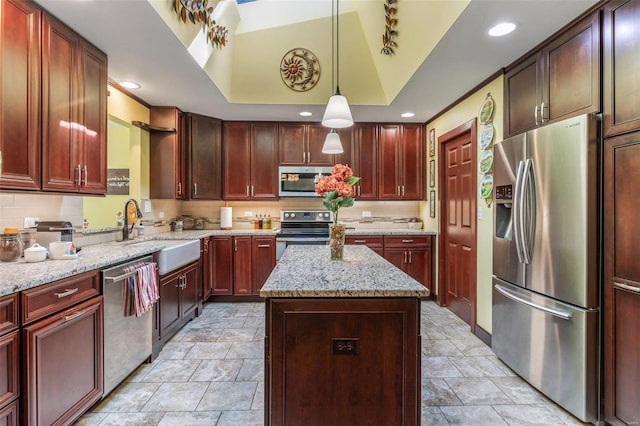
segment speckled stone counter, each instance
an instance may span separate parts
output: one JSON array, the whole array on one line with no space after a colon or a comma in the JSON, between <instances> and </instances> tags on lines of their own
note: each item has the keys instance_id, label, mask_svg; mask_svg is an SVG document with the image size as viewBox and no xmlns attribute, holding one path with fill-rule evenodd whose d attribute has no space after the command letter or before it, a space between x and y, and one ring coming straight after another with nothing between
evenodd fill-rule
<instances>
[{"instance_id":1,"label":"speckled stone counter","mask_svg":"<svg viewBox=\"0 0 640 426\"><path fill-rule=\"evenodd\" d=\"M285 297L289 298L308 297L342 298L365 297L429 297L429 290L365 246L345 246L343 261L330 260L329 246L313 246L295 245L288 247L259 293L263 297Z\"/></svg>"},{"instance_id":2,"label":"speckled stone counter","mask_svg":"<svg viewBox=\"0 0 640 426\"><path fill-rule=\"evenodd\" d=\"M346 235L413 235L436 235L436 233L432 231L426 231L422 229L416 230L412 229L388 228L380 228L376 229L362 228L352 228L347 225L346 231Z\"/></svg>"}]
</instances>

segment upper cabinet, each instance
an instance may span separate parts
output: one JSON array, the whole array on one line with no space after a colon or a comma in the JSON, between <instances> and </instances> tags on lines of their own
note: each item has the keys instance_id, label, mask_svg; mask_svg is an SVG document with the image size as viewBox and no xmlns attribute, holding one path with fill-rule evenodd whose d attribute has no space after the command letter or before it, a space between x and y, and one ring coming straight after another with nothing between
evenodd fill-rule
<instances>
[{"instance_id":1,"label":"upper cabinet","mask_svg":"<svg viewBox=\"0 0 640 426\"><path fill-rule=\"evenodd\" d=\"M188 173L189 181L187 198L194 199L221 200L221 185L222 169L221 152L222 148L221 139L221 121L215 118L194 114L187 114L187 145Z\"/></svg>"},{"instance_id":2,"label":"upper cabinet","mask_svg":"<svg viewBox=\"0 0 640 426\"><path fill-rule=\"evenodd\" d=\"M331 166L335 163L334 155L322 154L322 149L326 136L330 129L318 124L280 123L279 146L279 164L285 166Z\"/></svg>"},{"instance_id":3,"label":"upper cabinet","mask_svg":"<svg viewBox=\"0 0 640 426\"><path fill-rule=\"evenodd\" d=\"M152 107L150 111L150 184L150 197L160 199L185 199L184 149L186 129L186 118L184 113L175 107Z\"/></svg>"},{"instance_id":4,"label":"upper cabinet","mask_svg":"<svg viewBox=\"0 0 640 426\"><path fill-rule=\"evenodd\" d=\"M599 12L590 15L544 46L537 52L506 72L504 79L505 107L504 129L505 137L518 134L543 124L564 119L581 114L600 111L600 23Z\"/></svg>"},{"instance_id":5,"label":"upper cabinet","mask_svg":"<svg viewBox=\"0 0 640 426\"><path fill-rule=\"evenodd\" d=\"M8 0L0 4L1 30L0 41L2 61L1 78L2 83L0 121L0 153L4 154L0 178L0 189L25 189L75 193L106 194L107 56L53 17L41 11L31 2Z\"/></svg>"},{"instance_id":6,"label":"upper cabinet","mask_svg":"<svg viewBox=\"0 0 640 426\"><path fill-rule=\"evenodd\" d=\"M3 0L0 5L0 80L0 149L0 189L23 189L38 190L40 186L40 64L41 45L40 28L41 10L31 3L19 0Z\"/></svg>"},{"instance_id":7,"label":"upper cabinet","mask_svg":"<svg viewBox=\"0 0 640 426\"><path fill-rule=\"evenodd\" d=\"M351 145L351 155L352 161L351 165L354 175L362 178L354 187L355 194L357 199L375 200L378 196L378 128L377 124L359 123L354 125L353 132L353 137ZM342 141L345 152L347 148L344 141Z\"/></svg>"},{"instance_id":8,"label":"upper cabinet","mask_svg":"<svg viewBox=\"0 0 640 426\"><path fill-rule=\"evenodd\" d=\"M640 2L631 0L621 0L608 2L604 8L604 128L605 136L611 136L633 131L640 130L640 33L637 29L640 18ZM636 27L635 31L629 30Z\"/></svg>"},{"instance_id":9,"label":"upper cabinet","mask_svg":"<svg viewBox=\"0 0 640 426\"><path fill-rule=\"evenodd\" d=\"M424 144L423 124L383 124L378 127L379 131L379 150L378 154L379 164L378 199L411 200L424 200Z\"/></svg>"},{"instance_id":10,"label":"upper cabinet","mask_svg":"<svg viewBox=\"0 0 640 426\"><path fill-rule=\"evenodd\" d=\"M253 199L274 200L278 198L278 124L265 122L225 122L223 126L224 141L223 146L223 200L249 200Z\"/></svg>"},{"instance_id":11,"label":"upper cabinet","mask_svg":"<svg viewBox=\"0 0 640 426\"><path fill-rule=\"evenodd\" d=\"M106 149L107 57L53 17L43 13L42 21L42 190L102 194L106 193L106 167L107 153Z\"/></svg>"}]
</instances>

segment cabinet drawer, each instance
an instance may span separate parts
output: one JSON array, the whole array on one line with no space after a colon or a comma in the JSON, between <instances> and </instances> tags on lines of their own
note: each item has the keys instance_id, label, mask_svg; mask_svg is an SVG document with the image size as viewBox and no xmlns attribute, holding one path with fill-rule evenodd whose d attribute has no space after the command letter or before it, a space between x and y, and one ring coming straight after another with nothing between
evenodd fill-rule
<instances>
[{"instance_id":1,"label":"cabinet drawer","mask_svg":"<svg viewBox=\"0 0 640 426\"><path fill-rule=\"evenodd\" d=\"M431 246L431 236L413 235L396 235L392 236L384 236L384 243L385 247L400 247L421 245L422 246Z\"/></svg>"},{"instance_id":2,"label":"cabinet drawer","mask_svg":"<svg viewBox=\"0 0 640 426\"><path fill-rule=\"evenodd\" d=\"M19 396L19 335L17 330L0 338L0 407ZM0 420L0 425L4 424Z\"/></svg>"},{"instance_id":3,"label":"cabinet drawer","mask_svg":"<svg viewBox=\"0 0 640 426\"><path fill-rule=\"evenodd\" d=\"M345 244L350 245L365 245L371 248L383 248L383 236L359 235L351 235L346 237Z\"/></svg>"},{"instance_id":4,"label":"cabinet drawer","mask_svg":"<svg viewBox=\"0 0 640 426\"><path fill-rule=\"evenodd\" d=\"M0 298L0 336L18 327L18 294L16 293Z\"/></svg>"},{"instance_id":5,"label":"cabinet drawer","mask_svg":"<svg viewBox=\"0 0 640 426\"><path fill-rule=\"evenodd\" d=\"M91 271L35 288L23 291L21 296L22 312L22 323L25 325L39 319L80 302L100 294L99 279L99 271Z\"/></svg>"}]
</instances>

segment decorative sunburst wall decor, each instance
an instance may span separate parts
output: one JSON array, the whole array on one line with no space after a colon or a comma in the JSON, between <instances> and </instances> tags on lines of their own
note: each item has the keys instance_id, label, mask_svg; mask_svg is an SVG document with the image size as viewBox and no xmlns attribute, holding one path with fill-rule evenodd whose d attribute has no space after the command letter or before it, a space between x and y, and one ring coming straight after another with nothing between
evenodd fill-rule
<instances>
[{"instance_id":1,"label":"decorative sunburst wall decor","mask_svg":"<svg viewBox=\"0 0 640 426\"><path fill-rule=\"evenodd\" d=\"M386 0L384 5L385 13L385 31L382 36L383 47L381 50L382 54L389 56L395 53L393 49L397 48L397 44L394 39L399 34L395 29L397 23L397 19L396 17L398 0Z\"/></svg>"},{"instance_id":2,"label":"decorative sunburst wall decor","mask_svg":"<svg viewBox=\"0 0 640 426\"><path fill-rule=\"evenodd\" d=\"M283 82L292 90L301 92L311 90L317 83L320 76L320 69L319 62L315 54L308 49L300 48L294 48L289 51L283 56L280 66L280 74Z\"/></svg>"},{"instance_id":3,"label":"decorative sunburst wall decor","mask_svg":"<svg viewBox=\"0 0 640 426\"><path fill-rule=\"evenodd\" d=\"M216 23L212 16L214 8L208 6L208 0L172 0L174 10L185 24L189 20L194 24L201 24L207 36L207 40L211 42L215 47L220 48L226 45L228 34L228 29Z\"/></svg>"}]
</instances>

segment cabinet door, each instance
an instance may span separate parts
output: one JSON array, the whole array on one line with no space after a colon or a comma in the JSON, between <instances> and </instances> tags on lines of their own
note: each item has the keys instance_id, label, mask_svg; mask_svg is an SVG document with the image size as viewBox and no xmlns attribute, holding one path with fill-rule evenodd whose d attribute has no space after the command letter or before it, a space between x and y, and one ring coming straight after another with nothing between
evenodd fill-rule
<instances>
[{"instance_id":1,"label":"cabinet door","mask_svg":"<svg viewBox=\"0 0 640 426\"><path fill-rule=\"evenodd\" d=\"M25 406L23 424L36 425L70 424L99 399L103 391L103 310L101 295L23 328L23 347L25 355L25 373L23 402Z\"/></svg>"},{"instance_id":2,"label":"cabinet door","mask_svg":"<svg viewBox=\"0 0 640 426\"><path fill-rule=\"evenodd\" d=\"M251 154L250 123L246 122L224 122L224 135L223 158L224 165L223 172L223 199L228 200L250 200L251 172Z\"/></svg>"},{"instance_id":3,"label":"cabinet door","mask_svg":"<svg viewBox=\"0 0 640 426\"><path fill-rule=\"evenodd\" d=\"M0 4L0 157L2 164L0 171L0 189L27 189L36 190L40 188L40 44L40 9L32 3L18 0L3 0Z\"/></svg>"},{"instance_id":4,"label":"cabinet door","mask_svg":"<svg viewBox=\"0 0 640 426\"><path fill-rule=\"evenodd\" d=\"M233 255L233 283L234 295L252 295L252 286L251 269L252 265L251 258L251 248L252 244L250 235L245 237L233 237L234 250Z\"/></svg>"},{"instance_id":5,"label":"cabinet door","mask_svg":"<svg viewBox=\"0 0 640 426\"><path fill-rule=\"evenodd\" d=\"M354 175L361 177L355 188L357 199L370 200L374 200L378 198L378 137L377 125L373 124L356 124L353 132L352 165Z\"/></svg>"},{"instance_id":6,"label":"cabinet door","mask_svg":"<svg viewBox=\"0 0 640 426\"><path fill-rule=\"evenodd\" d=\"M640 19L640 5L638 1L619 0L608 2L604 8L604 29L603 33L604 47L604 124L605 136L610 136L640 129L640 68L639 64L640 52L640 34L637 29L631 32L630 28L636 28Z\"/></svg>"},{"instance_id":7,"label":"cabinet door","mask_svg":"<svg viewBox=\"0 0 640 426\"><path fill-rule=\"evenodd\" d=\"M599 11L575 25L567 32L543 48L542 53L544 68L544 78L542 99L548 107L543 111L545 121L555 121L586 113L600 111L600 26Z\"/></svg>"},{"instance_id":8,"label":"cabinet door","mask_svg":"<svg viewBox=\"0 0 640 426\"><path fill-rule=\"evenodd\" d=\"M263 285L271 273L276 263L275 255L276 247L275 237L254 237L252 239L252 275L253 279L252 290L252 294L258 295Z\"/></svg>"},{"instance_id":9,"label":"cabinet door","mask_svg":"<svg viewBox=\"0 0 640 426\"><path fill-rule=\"evenodd\" d=\"M216 237L211 240L213 255L213 283L212 296L223 295L233 295L233 237Z\"/></svg>"},{"instance_id":10,"label":"cabinet door","mask_svg":"<svg viewBox=\"0 0 640 426\"><path fill-rule=\"evenodd\" d=\"M251 130L251 153L250 157L251 171L251 197L255 199L274 200L278 198L278 125L275 123L252 123Z\"/></svg>"},{"instance_id":11,"label":"cabinet door","mask_svg":"<svg viewBox=\"0 0 640 426\"><path fill-rule=\"evenodd\" d=\"M407 273L413 278L431 291L431 248L412 248L409 249Z\"/></svg>"},{"instance_id":12,"label":"cabinet door","mask_svg":"<svg viewBox=\"0 0 640 426\"><path fill-rule=\"evenodd\" d=\"M640 218L637 213L637 195L640 191L640 132L605 140L603 172L604 176L604 253L604 334L604 420L614 425L633 424L640 418L640 365L638 361L638 349L640 345L640 336L637 325L640 314L640 265L637 260L640 249L640 241L637 237L640 233Z\"/></svg>"},{"instance_id":13,"label":"cabinet door","mask_svg":"<svg viewBox=\"0 0 640 426\"><path fill-rule=\"evenodd\" d=\"M401 171L402 175L401 194L401 198L405 200L420 200L424 199L424 180L425 175L424 171L425 167L424 148L425 144L423 126L422 124L404 124L402 131L402 151Z\"/></svg>"},{"instance_id":14,"label":"cabinet door","mask_svg":"<svg viewBox=\"0 0 640 426\"><path fill-rule=\"evenodd\" d=\"M344 152L340 154L333 155L333 160L332 164L344 164L348 165L353 168L354 157L353 156L353 140L354 128L350 128L336 129L343 147Z\"/></svg>"},{"instance_id":15,"label":"cabinet door","mask_svg":"<svg viewBox=\"0 0 640 426\"><path fill-rule=\"evenodd\" d=\"M201 239L201 247L202 287L202 300L206 302L212 294L213 290L213 275L214 267L213 244L212 242L213 238L208 237Z\"/></svg>"},{"instance_id":16,"label":"cabinet door","mask_svg":"<svg viewBox=\"0 0 640 426\"><path fill-rule=\"evenodd\" d=\"M151 129L150 136L149 152L150 158L149 164L150 192L150 198L167 199L184 199L184 169L183 162L184 158L185 116L181 111L174 107L151 107L150 112L150 124L158 129Z\"/></svg>"},{"instance_id":17,"label":"cabinet door","mask_svg":"<svg viewBox=\"0 0 640 426\"><path fill-rule=\"evenodd\" d=\"M17 330L0 337L0 407L4 405L19 395L19 379L20 375L19 358L19 332Z\"/></svg>"},{"instance_id":18,"label":"cabinet door","mask_svg":"<svg viewBox=\"0 0 640 426\"><path fill-rule=\"evenodd\" d=\"M329 133L330 129L321 125L311 124L307 126L307 145L306 164L310 166L333 166L335 161L334 155L321 153L327 134Z\"/></svg>"},{"instance_id":19,"label":"cabinet door","mask_svg":"<svg viewBox=\"0 0 640 426\"><path fill-rule=\"evenodd\" d=\"M19 425L18 421L19 417L19 407L18 400L15 400L14 402L1 409L0 410L0 426L17 426Z\"/></svg>"},{"instance_id":20,"label":"cabinet door","mask_svg":"<svg viewBox=\"0 0 640 426\"><path fill-rule=\"evenodd\" d=\"M535 108L540 105L541 99L539 91L542 78L541 56L538 54L531 57L507 72L504 77L505 120L505 137L518 134L536 127L538 123L535 112Z\"/></svg>"},{"instance_id":21,"label":"cabinet door","mask_svg":"<svg viewBox=\"0 0 640 426\"><path fill-rule=\"evenodd\" d=\"M222 157L221 150L221 121L215 118L194 114L188 114L187 124L188 144L189 178L188 199L220 200L221 196Z\"/></svg>"},{"instance_id":22,"label":"cabinet door","mask_svg":"<svg viewBox=\"0 0 640 426\"><path fill-rule=\"evenodd\" d=\"M401 156L401 125L397 124L383 124L379 126L379 176L378 199L400 199L400 194L401 178L400 174Z\"/></svg>"},{"instance_id":23,"label":"cabinet door","mask_svg":"<svg viewBox=\"0 0 640 426\"><path fill-rule=\"evenodd\" d=\"M107 130L106 126L107 120L107 56L89 43L82 41L79 58L80 70L79 99L81 99L80 106L80 121L84 127L82 131L78 131L78 137L82 142L77 146L81 151L79 155L81 166L80 191L84 193L97 194L105 194L107 187Z\"/></svg>"},{"instance_id":24,"label":"cabinet door","mask_svg":"<svg viewBox=\"0 0 640 426\"><path fill-rule=\"evenodd\" d=\"M295 123L280 123L279 128L279 165L285 166L290 165L305 165L306 163L307 149L306 136L306 125Z\"/></svg>"},{"instance_id":25,"label":"cabinet door","mask_svg":"<svg viewBox=\"0 0 640 426\"><path fill-rule=\"evenodd\" d=\"M187 317L196 310L198 303L198 294L199 276L198 272L199 266L199 262L195 262L179 270L183 282L180 295L180 319Z\"/></svg>"},{"instance_id":26,"label":"cabinet door","mask_svg":"<svg viewBox=\"0 0 640 426\"><path fill-rule=\"evenodd\" d=\"M408 253L406 249L402 248L384 248L384 258L398 268L406 272L406 267L405 265L408 258Z\"/></svg>"},{"instance_id":27,"label":"cabinet door","mask_svg":"<svg viewBox=\"0 0 640 426\"><path fill-rule=\"evenodd\" d=\"M180 300L181 286L180 272L174 272L160 278L160 337L163 339L177 325L181 318Z\"/></svg>"},{"instance_id":28,"label":"cabinet door","mask_svg":"<svg viewBox=\"0 0 640 426\"><path fill-rule=\"evenodd\" d=\"M78 85L78 48L79 38L74 32L58 21L46 14L43 14L42 23L42 139L42 190L69 192L77 192L80 181L82 168L77 147L81 140L77 126L80 121Z\"/></svg>"}]
</instances>

